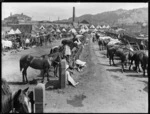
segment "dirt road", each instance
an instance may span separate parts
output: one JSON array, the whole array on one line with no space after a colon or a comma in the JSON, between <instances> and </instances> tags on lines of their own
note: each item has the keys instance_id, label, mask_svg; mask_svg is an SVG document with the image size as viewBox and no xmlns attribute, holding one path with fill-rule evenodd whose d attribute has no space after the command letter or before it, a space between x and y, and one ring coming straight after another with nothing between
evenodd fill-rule
<instances>
[{"instance_id":1,"label":"dirt road","mask_svg":"<svg viewBox=\"0 0 150 114\"><path fill-rule=\"evenodd\" d=\"M96 43L92 43L90 39L90 43L84 47L83 51L80 57L81 60L87 62L87 67L81 72L74 71L73 77L76 81L80 81L76 88L69 85L64 89L46 89L46 99L45 112L51 112L51 113L55 112L59 113L60 112L78 112L85 113L83 112L104 113L104 112L111 113L119 112L122 113L132 113L136 112L140 113L144 112L148 112L148 78L134 72L121 73L120 66L109 66L108 57L107 59L105 55L106 51L99 51ZM24 88L30 86L31 91L37 84L27 84L25 85L21 83L22 79L21 74L19 70L19 64L18 59L19 61L20 56L26 53L30 53L34 55L41 55L49 52L48 46L46 47L39 47L21 51L15 55L13 54L9 54L2 57L2 77L6 78L10 84L12 90L16 90L19 88ZM38 80L43 77L38 76L40 71L29 68L28 71L28 80ZM59 45L61 41L52 43L54 45Z\"/></svg>"}]
</instances>

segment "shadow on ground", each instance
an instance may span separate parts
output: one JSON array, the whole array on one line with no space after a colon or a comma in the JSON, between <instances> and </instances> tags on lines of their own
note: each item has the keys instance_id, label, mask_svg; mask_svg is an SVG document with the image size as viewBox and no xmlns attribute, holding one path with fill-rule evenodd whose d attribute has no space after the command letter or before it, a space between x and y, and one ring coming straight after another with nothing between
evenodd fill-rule
<instances>
[{"instance_id":1,"label":"shadow on ground","mask_svg":"<svg viewBox=\"0 0 150 114\"><path fill-rule=\"evenodd\" d=\"M144 91L148 93L148 82L146 81L140 81L143 82L147 85L143 88Z\"/></svg>"},{"instance_id":2,"label":"shadow on ground","mask_svg":"<svg viewBox=\"0 0 150 114\"><path fill-rule=\"evenodd\" d=\"M126 75L126 76L131 77L143 78L147 78L147 76L144 77L143 74L140 74L136 73L135 75L131 74L130 75Z\"/></svg>"},{"instance_id":3,"label":"shadow on ground","mask_svg":"<svg viewBox=\"0 0 150 114\"><path fill-rule=\"evenodd\" d=\"M107 69L107 71L114 72L121 72L121 69Z\"/></svg>"},{"instance_id":4,"label":"shadow on ground","mask_svg":"<svg viewBox=\"0 0 150 114\"><path fill-rule=\"evenodd\" d=\"M57 80L55 79L56 80L52 80L48 81L45 85L45 89L47 90L58 89L60 88L60 83L58 79Z\"/></svg>"},{"instance_id":5,"label":"shadow on ground","mask_svg":"<svg viewBox=\"0 0 150 114\"><path fill-rule=\"evenodd\" d=\"M20 82L8 82L9 85L24 85L26 83Z\"/></svg>"}]
</instances>

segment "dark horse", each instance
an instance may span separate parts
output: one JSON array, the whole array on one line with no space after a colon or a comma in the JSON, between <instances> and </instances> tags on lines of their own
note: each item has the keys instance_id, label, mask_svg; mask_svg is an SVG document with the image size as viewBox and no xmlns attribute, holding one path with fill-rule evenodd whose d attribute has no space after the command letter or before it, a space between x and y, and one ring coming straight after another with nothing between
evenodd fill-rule
<instances>
[{"instance_id":1,"label":"dark horse","mask_svg":"<svg viewBox=\"0 0 150 114\"><path fill-rule=\"evenodd\" d=\"M62 45L58 46L56 46L52 47L50 51L50 55L54 55L58 57L55 61L52 66L54 67L54 76L57 76L57 72L59 67L59 64L62 58L63 60L64 56L64 46Z\"/></svg>"},{"instance_id":2,"label":"dark horse","mask_svg":"<svg viewBox=\"0 0 150 114\"><path fill-rule=\"evenodd\" d=\"M123 46L114 46L110 48L109 48L108 52L109 56L109 62L111 66L111 60L113 63L113 65L115 65L114 60L114 55L118 56L120 58L122 66L122 72L124 72L124 65L128 63L127 62L130 58L131 55L129 54L132 54L133 48L129 45L123 45L125 46L121 45Z\"/></svg>"},{"instance_id":3,"label":"dark horse","mask_svg":"<svg viewBox=\"0 0 150 114\"><path fill-rule=\"evenodd\" d=\"M68 45L70 47L71 53L74 47L75 48L78 50L79 46L78 48L78 44L74 43L73 40L73 39L69 40L62 40L62 42L61 42L63 46ZM67 55L63 57L66 57L67 62L70 63L70 55ZM65 50L64 49L64 51L65 51Z\"/></svg>"},{"instance_id":4,"label":"dark horse","mask_svg":"<svg viewBox=\"0 0 150 114\"><path fill-rule=\"evenodd\" d=\"M61 43L64 47L64 45L68 45L69 46L71 50L75 47L78 48L78 45L72 41L74 40L72 39L68 40L64 39L64 41L63 39Z\"/></svg>"},{"instance_id":5,"label":"dark horse","mask_svg":"<svg viewBox=\"0 0 150 114\"><path fill-rule=\"evenodd\" d=\"M64 46L62 45L58 46L55 46L50 49L50 54L53 54L57 52L60 52L62 55L61 56L63 60L64 48Z\"/></svg>"},{"instance_id":6,"label":"dark horse","mask_svg":"<svg viewBox=\"0 0 150 114\"><path fill-rule=\"evenodd\" d=\"M98 41L99 49L102 50L106 49L107 44L109 43L110 39L100 39L100 38L96 41Z\"/></svg>"},{"instance_id":7,"label":"dark horse","mask_svg":"<svg viewBox=\"0 0 150 114\"><path fill-rule=\"evenodd\" d=\"M24 83L24 77L26 78L26 82L28 82L27 75L27 71L26 71L29 66L35 69L42 70L44 71L43 78L43 82L44 80L44 76L47 72L47 79L49 82L48 73L49 69L52 63L52 57L47 56L49 55L44 55L40 57L29 55L25 55L21 57L20 60L20 71L22 71L23 81ZM23 72L22 70L23 68Z\"/></svg>"},{"instance_id":8,"label":"dark horse","mask_svg":"<svg viewBox=\"0 0 150 114\"><path fill-rule=\"evenodd\" d=\"M2 101L0 102L2 102L1 113L19 112L20 113L31 113L31 108L29 104L30 102L30 100L26 92L27 92L29 88L27 88L23 90L20 89L13 94L12 93L8 84L6 80L4 79L2 79L1 92L2 97Z\"/></svg>"},{"instance_id":9,"label":"dark horse","mask_svg":"<svg viewBox=\"0 0 150 114\"><path fill-rule=\"evenodd\" d=\"M50 57L52 57L52 65L54 68L54 76L58 77L57 74L58 69L62 58L63 58L63 53L61 52L57 52L50 54Z\"/></svg>"},{"instance_id":10,"label":"dark horse","mask_svg":"<svg viewBox=\"0 0 150 114\"><path fill-rule=\"evenodd\" d=\"M141 71L139 65L140 62L143 70L143 76L145 76L145 70L147 69L148 72L148 53L147 53L143 51L136 51L131 58L131 62L129 68L130 71L131 67L132 64L134 60L135 62L135 69L137 73L139 68L139 71ZM137 68L138 68L138 69L137 70Z\"/></svg>"}]
</instances>

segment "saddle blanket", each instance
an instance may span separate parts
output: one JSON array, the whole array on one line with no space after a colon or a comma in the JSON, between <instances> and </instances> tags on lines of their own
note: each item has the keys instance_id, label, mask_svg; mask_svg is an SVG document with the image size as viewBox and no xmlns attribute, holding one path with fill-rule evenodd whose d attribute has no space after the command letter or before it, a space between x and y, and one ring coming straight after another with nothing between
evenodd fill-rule
<instances>
[{"instance_id":1,"label":"saddle blanket","mask_svg":"<svg viewBox=\"0 0 150 114\"><path fill-rule=\"evenodd\" d=\"M82 61L78 59L74 62L77 64L81 66L85 66L86 62Z\"/></svg>"},{"instance_id":2,"label":"saddle blanket","mask_svg":"<svg viewBox=\"0 0 150 114\"><path fill-rule=\"evenodd\" d=\"M69 46L67 45L65 45L65 57L67 55L71 55L71 50Z\"/></svg>"}]
</instances>

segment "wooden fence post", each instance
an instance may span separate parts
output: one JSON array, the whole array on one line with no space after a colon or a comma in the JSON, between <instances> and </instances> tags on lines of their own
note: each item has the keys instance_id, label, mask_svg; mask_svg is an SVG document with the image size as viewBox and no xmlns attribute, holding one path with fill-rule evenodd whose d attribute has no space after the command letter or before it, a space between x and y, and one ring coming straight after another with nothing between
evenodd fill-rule
<instances>
[{"instance_id":1,"label":"wooden fence post","mask_svg":"<svg viewBox=\"0 0 150 114\"><path fill-rule=\"evenodd\" d=\"M35 109L34 108L35 111L33 112L38 113L44 113L45 101L45 84L39 83L38 84L34 89L34 95L35 107L34 105Z\"/></svg>"},{"instance_id":2,"label":"wooden fence post","mask_svg":"<svg viewBox=\"0 0 150 114\"><path fill-rule=\"evenodd\" d=\"M66 87L66 61L67 60L63 59L60 64L59 69L59 81L60 87L61 89Z\"/></svg>"}]
</instances>

